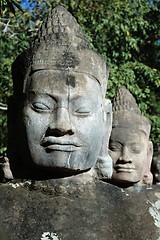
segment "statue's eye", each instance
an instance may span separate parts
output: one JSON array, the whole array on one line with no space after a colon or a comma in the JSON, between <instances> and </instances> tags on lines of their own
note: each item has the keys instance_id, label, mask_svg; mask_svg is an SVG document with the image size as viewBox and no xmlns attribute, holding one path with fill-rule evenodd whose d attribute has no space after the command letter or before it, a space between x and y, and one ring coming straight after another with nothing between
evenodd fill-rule
<instances>
[{"instance_id":1,"label":"statue's eye","mask_svg":"<svg viewBox=\"0 0 160 240\"><path fill-rule=\"evenodd\" d=\"M119 148L115 146L111 146L108 148L112 151L119 151Z\"/></svg>"},{"instance_id":2,"label":"statue's eye","mask_svg":"<svg viewBox=\"0 0 160 240\"><path fill-rule=\"evenodd\" d=\"M141 153L141 149L137 148L133 148L132 150L131 148L132 153L138 154Z\"/></svg>"},{"instance_id":3,"label":"statue's eye","mask_svg":"<svg viewBox=\"0 0 160 240\"><path fill-rule=\"evenodd\" d=\"M91 110L90 110L86 108L80 108L76 110L75 113L76 115L85 116L83 117L90 115L91 114Z\"/></svg>"},{"instance_id":4,"label":"statue's eye","mask_svg":"<svg viewBox=\"0 0 160 240\"><path fill-rule=\"evenodd\" d=\"M35 102L31 104L32 108L37 111L49 111L50 109L50 107L45 104L41 102Z\"/></svg>"},{"instance_id":5,"label":"statue's eye","mask_svg":"<svg viewBox=\"0 0 160 240\"><path fill-rule=\"evenodd\" d=\"M109 144L109 150L114 151L112 152L121 151L122 146L119 144L114 145L116 144Z\"/></svg>"},{"instance_id":6,"label":"statue's eye","mask_svg":"<svg viewBox=\"0 0 160 240\"><path fill-rule=\"evenodd\" d=\"M141 144L133 143L135 144L131 144L130 147L130 151L135 154L137 154L141 153L142 147L141 149Z\"/></svg>"},{"instance_id":7,"label":"statue's eye","mask_svg":"<svg viewBox=\"0 0 160 240\"><path fill-rule=\"evenodd\" d=\"M72 101L71 99L70 107L72 111L73 115L77 116L78 117L87 117L91 115L94 110L94 107L91 101L87 97L81 96L77 96L79 97L75 97Z\"/></svg>"}]
</instances>

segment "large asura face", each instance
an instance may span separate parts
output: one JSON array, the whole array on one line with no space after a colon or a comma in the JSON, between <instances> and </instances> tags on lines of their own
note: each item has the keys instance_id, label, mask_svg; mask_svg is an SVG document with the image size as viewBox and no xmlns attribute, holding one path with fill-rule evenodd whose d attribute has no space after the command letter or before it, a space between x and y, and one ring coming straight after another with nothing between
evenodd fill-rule
<instances>
[{"instance_id":1,"label":"large asura face","mask_svg":"<svg viewBox=\"0 0 160 240\"><path fill-rule=\"evenodd\" d=\"M122 127L116 127L112 129L112 131L109 146L109 153L111 157L113 160L113 174L112 179L114 182L121 183L136 183L142 180L144 176L145 171L149 168L150 170L150 166L147 166L148 162L148 140L146 135L141 131L137 129L134 129Z\"/></svg>"},{"instance_id":2,"label":"large asura face","mask_svg":"<svg viewBox=\"0 0 160 240\"><path fill-rule=\"evenodd\" d=\"M88 75L79 73L68 73L67 71L39 70L33 73L30 77L26 91L26 98L24 104L22 125L24 125L23 130L20 134L19 140L23 142L24 135L26 135L27 146L21 150L21 154L26 162L31 163L41 168L56 169L66 171L83 171L91 168L95 164L101 147L103 134L103 115L102 94L100 85L94 78Z\"/></svg>"}]
</instances>

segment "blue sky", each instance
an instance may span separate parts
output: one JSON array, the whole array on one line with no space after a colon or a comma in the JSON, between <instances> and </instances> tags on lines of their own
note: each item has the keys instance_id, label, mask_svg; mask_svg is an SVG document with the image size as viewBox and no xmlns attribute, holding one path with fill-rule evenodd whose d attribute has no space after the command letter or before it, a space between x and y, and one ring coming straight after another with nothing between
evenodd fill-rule
<instances>
[{"instance_id":1,"label":"blue sky","mask_svg":"<svg viewBox=\"0 0 160 240\"><path fill-rule=\"evenodd\" d=\"M21 4L22 8L26 8L33 9L35 7L36 3L36 0L35 3L30 3L30 1L28 0L21 0Z\"/></svg>"}]
</instances>

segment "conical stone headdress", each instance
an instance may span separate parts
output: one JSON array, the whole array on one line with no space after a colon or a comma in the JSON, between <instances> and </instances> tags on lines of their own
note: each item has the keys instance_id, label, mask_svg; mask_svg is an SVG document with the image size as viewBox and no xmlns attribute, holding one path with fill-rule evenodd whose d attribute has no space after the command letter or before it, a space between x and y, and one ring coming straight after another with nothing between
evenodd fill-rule
<instances>
[{"instance_id":1,"label":"conical stone headdress","mask_svg":"<svg viewBox=\"0 0 160 240\"><path fill-rule=\"evenodd\" d=\"M46 69L51 70L71 71L83 73L93 76L99 83L102 88L102 92L105 97L106 90L107 86L108 72L105 61L94 51L89 48L89 45L80 27L76 21L69 12L66 11L62 6L58 6L51 12L43 23L34 42L31 44L30 48L24 52L17 58L13 64L12 69L13 80L14 88L14 95L21 95L25 90L28 78L34 71Z\"/></svg>"},{"instance_id":2,"label":"conical stone headdress","mask_svg":"<svg viewBox=\"0 0 160 240\"><path fill-rule=\"evenodd\" d=\"M141 115L141 113L140 109L139 109L135 99L131 93L123 86L118 91L113 101L113 127L112 125L113 128L118 127L130 128L133 129L134 127L141 130L145 132L148 137L150 133L151 124L149 120L145 116Z\"/></svg>"}]
</instances>

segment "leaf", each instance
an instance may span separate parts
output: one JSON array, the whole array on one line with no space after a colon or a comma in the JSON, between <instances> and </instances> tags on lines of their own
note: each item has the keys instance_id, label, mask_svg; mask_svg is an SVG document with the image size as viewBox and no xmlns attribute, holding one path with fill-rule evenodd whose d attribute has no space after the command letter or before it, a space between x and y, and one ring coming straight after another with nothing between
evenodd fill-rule
<instances>
[{"instance_id":1,"label":"leaf","mask_svg":"<svg viewBox=\"0 0 160 240\"><path fill-rule=\"evenodd\" d=\"M13 5L11 1L10 3L10 0L6 0L7 2L7 4L10 10L13 14L15 14L15 10Z\"/></svg>"}]
</instances>

